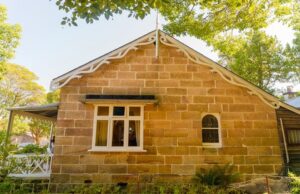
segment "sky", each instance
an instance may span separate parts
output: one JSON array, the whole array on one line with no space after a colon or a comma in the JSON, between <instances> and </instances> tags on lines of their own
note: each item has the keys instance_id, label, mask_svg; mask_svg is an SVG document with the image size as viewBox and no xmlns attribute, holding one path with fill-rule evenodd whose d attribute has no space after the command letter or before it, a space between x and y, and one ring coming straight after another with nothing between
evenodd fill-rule
<instances>
[{"instance_id":1,"label":"sky","mask_svg":"<svg viewBox=\"0 0 300 194\"><path fill-rule=\"evenodd\" d=\"M92 24L87 24L80 20L78 27L62 26L60 23L65 15L63 11L58 10L54 0L0 0L0 4L4 4L7 8L8 14L8 22L13 24L17 23L21 25L22 29L22 36L19 47L16 50L15 56L10 62L25 66L39 77L38 83L42 85L48 90L52 79L89 61L131 41L155 29L156 15L155 13L148 16L143 20L137 20L133 18L128 18L127 15L116 16L111 20L108 21L103 18ZM213 60L217 60L217 54L213 52L211 47L207 47L204 42L192 37L187 36L185 37L176 37L181 41L205 55ZM279 40L284 44L292 42L294 31L278 23L268 27L267 32L271 35L276 35ZM296 85L294 90L300 90L300 85ZM280 84L281 88L292 84ZM160 26L165 22L161 19L159 19Z\"/></svg>"}]
</instances>

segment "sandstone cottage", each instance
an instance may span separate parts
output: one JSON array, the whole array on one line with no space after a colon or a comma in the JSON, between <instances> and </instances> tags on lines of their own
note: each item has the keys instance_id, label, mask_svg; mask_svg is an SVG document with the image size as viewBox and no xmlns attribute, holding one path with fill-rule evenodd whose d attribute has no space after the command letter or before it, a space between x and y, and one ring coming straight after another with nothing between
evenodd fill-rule
<instances>
[{"instance_id":1,"label":"sandstone cottage","mask_svg":"<svg viewBox=\"0 0 300 194\"><path fill-rule=\"evenodd\" d=\"M51 84L52 89L61 89L61 94L55 132L55 142L51 176L51 182L55 184L92 182L99 183L135 182L139 180L155 181L160 179L184 181L190 179L198 168L208 168L215 164L234 164L235 170L241 173L244 180L268 174L277 174L281 172L287 157L284 144L300 143L292 140L293 134L286 134L287 142L283 141L282 129L286 130L284 119L292 115L299 121L300 110L281 102L276 98L250 83L165 33L161 31L153 31L111 52L89 62L54 79ZM292 130L300 129L299 124L287 127ZM294 135L299 135L298 130Z\"/></svg>"}]
</instances>

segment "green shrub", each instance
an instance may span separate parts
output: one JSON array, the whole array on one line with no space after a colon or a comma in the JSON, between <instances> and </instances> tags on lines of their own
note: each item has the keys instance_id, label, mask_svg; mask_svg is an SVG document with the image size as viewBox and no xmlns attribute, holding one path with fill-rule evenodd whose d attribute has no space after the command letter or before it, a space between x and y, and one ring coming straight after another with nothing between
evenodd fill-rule
<instances>
[{"instance_id":1,"label":"green shrub","mask_svg":"<svg viewBox=\"0 0 300 194\"><path fill-rule=\"evenodd\" d=\"M47 145L42 147L38 146L40 145L33 144L29 144L25 146L19 150L14 153L19 154L23 154L32 153L39 154L43 154L47 152Z\"/></svg>"},{"instance_id":2,"label":"green shrub","mask_svg":"<svg viewBox=\"0 0 300 194\"><path fill-rule=\"evenodd\" d=\"M16 145L11 144L9 140L11 139L7 138L6 137L6 132L4 131L0 131L0 179L1 181L5 179L10 172L15 168L15 164L14 160L7 161L9 160L9 155L13 153L16 149L17 148Z\"/></svg>"},{"instance_id":3,"label":"green shrub","mask_svg":"<svg viewBox=\"0 0 300 194\"><path fill-rule=\"evenodd\" d=\"M300 194L300 177L297 176L293 173L289 172L288 175L291 179L291 193L294 194Z\"/></svg>"},{"instance_id":4,"label":"green shrub","mask_svg":"<svg viewBox=\"0 0 300 194\"><path fill-rule=\"evenodd\" d=\"M211 186L223 187L227 187L228 186L232 183L238 180L240 174L233 172L233 165L228 164L223 166L215 165L212 168L208 169L201 169L198 171L196 173L192 180L195 183Z\"/></svg>"}]
</instances>

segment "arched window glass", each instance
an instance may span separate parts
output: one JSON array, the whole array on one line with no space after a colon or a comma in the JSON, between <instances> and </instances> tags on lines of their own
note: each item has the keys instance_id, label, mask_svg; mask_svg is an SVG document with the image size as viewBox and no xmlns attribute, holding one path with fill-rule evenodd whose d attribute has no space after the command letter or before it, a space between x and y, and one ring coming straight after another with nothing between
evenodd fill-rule
<instances>
[{"instance_id":1,"label":"arched window glass","mask_svg":"<svg viewBox=\"0 0 300 194\"><path fill-rule=\"evenodd\" d=\"M219 124L218 120L215 115L207 114L209 115L205 115L202 119L202 142L205 146L206 143L207 145L212 144L218 144L220 143Z\"/></svg>"}]
</instances>

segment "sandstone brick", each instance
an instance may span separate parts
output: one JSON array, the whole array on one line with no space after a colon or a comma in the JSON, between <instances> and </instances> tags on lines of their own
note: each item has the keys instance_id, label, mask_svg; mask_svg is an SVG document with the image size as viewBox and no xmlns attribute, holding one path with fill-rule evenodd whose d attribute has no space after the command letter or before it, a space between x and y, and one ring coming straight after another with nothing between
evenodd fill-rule
<instances>
[{"instance_id":1,"label":"sandstone brick","mask_svg":"<svg viewBox=\"0 0 300 194\"><path fill-rule=\"evenodd\" d=\"M73 143L73 137L68 137L59 136L55 137L55 144L58 145L72 145Z\"/></svg>"},{"instance_id":2,"label":"sandstone brick","mask_svg":"<svg viewBox=\"0 0 300 194\"><path fill-rule=\"evenodd\" d=\"M68 136L91 136L92 134L92 128L67 128L65 131L65 135Z\"/></svg>"},{"instance_id":3,"label":"sandstone brick","mask_svg":"<svg viewBox=\"0 0 300 194\"><path fill-rule=\"evenodd\" d=\"M176 148L174 147L168 147L170 146L166 147L165 146L163 147L157 147L157 151L159 155L175 155L176 153Z\"/></svg>"},{"instance_id":4,"label":"sandstone brick","mask_svg":"<svg viewBox=\"0 0 300 194\"><path fill-rule=\"evenodd\" d=\"M199 119L199 121L201 117L201 113L199 112L182 112L181 115L181 119L184 120L195 120Z\"/></svg>"},{"instance_id":5,"label":"sandstone brick","mask_svg":"<svg viewBox=\"0 0 300 194\"><path fill-rule=\"evenodd\" d=\"M166 156L165 159L165 163L168 164L182 164L182 156Z\"/></svg>"},{"instance_id":6,"label":"sandstone brick","mask_svg":"<svg viewBox=\"0 0 300 194\"><path fill-rule=\"evenodd\" d=\"M195 172L195 166L193 165L172 165L171 170L171 171L173 174L182 175L194 174Z\"/></svg>"},{"instance_id":7,"label":"sandstone brick","mask_svg":"<svg viewBox=\"0 0 300 194\"><path fill-rule=\"evenodd\" d=\"M206 96L194 96L193 101L195 103L214 103L214 97Z\"/></svg>"},{"instance_id":8,"label":"sandstone brick","mask_svg":"<svg viewBox=\"0 0 300 194\"><path fill-rule=\"evenodd\" d=\"M85 167L84 165L76 164L64 164L66 165L62 165L61 168L61 172L64 173L84 173L85 171Z\"/></svg>"},{"instance_id":9,"label":"sandstone brick","mask_svg":"<svg viewBox=\"0 0 300 194\"><path fill-rule=\"evenodd\" d=\"M183 87L201 87L202 86L202 82L200 81L199 81L191 80L193 81L189 80L180 80L180 86Z\"/></svg>"},{"instance_id":10,"label":"sandstone brick","mask_svg":"<svg viewBox=\"0 0 300 194\"><path fill-rule=\"evenodd\" d=\"M208 155L204 157L204 163L211 164L225 164L232 163L233 161L233 157L231 156L208 156Z\"/></svg>"},{"instance_id":11,"label":"sandstone brick","mask_svg":"<svg viewBox=\"0 0 300 194\"><path fill-rule=\"evenodd\" d=\"M253 173L253 166L249 165L240 165L239 168L239 172L241 173L245 173L249 174Z\"/></svg>"},{"instance_id":12,"label":"sandstone brick","mask_svg":"<svg viewBox=\"0 0 300 194\"><path fill-rule=\"evenodd\" d=\"M254 172L260 174L267 174L274 173L274 169L272 165L254 165Z\"/></svg>"},{"instance_id":13,"label":"sandstone brick","mask_svg":"<svg viewBox=\"0 0 300 194\"><path fill-rule=\"evenodd\" d=\"M149 119L163 120L166 119L166 112L149 112Z\"/></svg>"},{"instance_id":14,"label":"sandstone brick","mask_svg":"<svg viewBox=\"0 0 300 194\"><path fill-rule=\"evenodd\" d=\"M250 146L252 147L248 147L248 155L265 155L267 156L272 154L272 151L270 147L258 147Z\"/></svg>"},{"instance_id":15,"label":"sandstone brick","mask_svg":"<svg viewBox=\"0 0 300 194\"><path fill-rule=\"evenodd\" d=\"M215 102L218 103L233 103L233 98L232 97L222 96L216 96L215 98Z\"/></svg>"},{"instance_id":16,"label":"sandstone brick","mask_svg":"<svg viewBox=\"0 0 300 194\"><path fill-rule=\"evenodd\" d=\"M93 177L89 174L79 174L81 175L77 174L72 174L70 177L71 181L69 182L74 183L79 183L83 184L86 180L91 180L91 177Z\"/></svg>"},{"instance_id":17,"label":"sandstone brick","mask_svg":"<svg viewBox=\"0 0 300 194\"><path fill-rule=\"evenodd\" d=\"M92 143L92 137L88 136L90 137L74 137L74 143L72 144L77 145L91 145Z\"/></svg>"},{"instance_id":18,"label":"sandstone brick","mask_svg":"<svg viewBox=\"0 0 300 194\"><path fill-rule=\"evenodd\" d=\"M261 164L282 164L282 160L281 156L259 156L260 165Z\"/></svg>"},{"instance_id":19,"label":"sandstone brick","mask_svg":"<svg viewBox=\"0 0 300 194\"><path fill-rule=\"evenodd\" d=\"M156 165L150 164L141 164L143 165L139 164L141 165L128 165L128 173L157 173L158 171L158 167Z\"/></svg>"},{"instance_id":20,"label":"sandstone brick","mask_svg":"<svg viewBox=\"0 0 300 194\"><path fill-rule=\"evenodd\" d=\"M174 73L170 73L170 77L173 79L179 79L181 80L186 79L191 79L192 78L192 74L190 73L183 73L185 72L181 73L175 72Z\"/></svg>"},{"instance_id":21,"label":"sandstone brick","mask_svg":"<svg viewBox=\"0 0 300 194\"><path fill-rule=\"evenodd\" d=\"M86 165L85 168L86 166L85 171L87 173L98 173L98 165Z\"/></svg>"},{"instance_id":22,"label":"sandstone brick","mask_svg":"<svg viewBox=\"0 0 300 194\"><path fill-rule=\"evenodd\" d=\"M247 148L243 147L223 147L225 148L221 148L219 152L220 155L246 155L247 153Z\"/></svg>"},{"instance_id":23,"label":"sandstone brick","mask_svg":"<svg viewBox=\"0 0 300 194\"><path fill-rule=\"evenodd\" d=\"M52 173L51 176L51 183L69 183L70 179L70 174L62 174Z\"/></svg>"},{"instance_id":24,"label":"sandstone brick","mask_svg":"<svg viewBox=\"0 0 300 194\"><path fill-rule=\"evenodd\" d=\"M136 78L139 79L158 79L158 73L156 72L137 72L136 74Z\"/></svg>"},{"instance_id":25,"label":"sandstone brick","mask_svg":"<svg viewBox=\"0 0 300 194\"><path fill-rule=\"evenodd\" d=\"M112 175L106 174L92 174L91 176L94 184L95 183L102 183L100 184L107 183L111 183L112 181Z\"/></svg>"},{"instance_id":26,"label":"sandstone brick","mask_svg":"<svg viewBox=\"0 0 300 194\"><path fill-rule=\"evenodd\" d=\"M240 104L230 104L229 106L229 110L232 112L254 112L255 108L254 109L254 105Z\"/></svg>"},{"instance_id":27,"label":"sandstone brick","mask_svg":"<svg viewBox=\"0 0 300 194\"><path fill-rule=\"evenodd\" d=\"M185 164L200 164L204 162L204 158L203 157L195 156L184 156L182 157L183 159L182 163Z\"/></svg>"},{"instance_id":28,"label":"sandstone brick","mask_svg":"<svg viewBox=\"0 0 300 194\"><path fill-rule=\"evenodd\" d=\"M181 146L198 146L202 144L201 140L198 138L195 137L191 138L193 137L185 138L185 137L183 138L179 137L178 140L178 145Z\"/></svg>"},{"instance_id":29,"label":"sandstone brick","mask_svg":"<svg viewBox=\"0 0 300 194\"><path fill-rule=\"evenodd\" d=\"M79 156L71 156L59 155L55 155L53 158L53 163L62 164L79 164Z\"/></svg>"},{"instance_id":30,"label":"sandstone brick","mask_svg":"<svg viewBox=\"0 0 300 194\"><path fill-rule=\"evenodd\" d=\"M137 156L137 164L163 164L164 162L164 158L163 156L147 155L148 156L144 155L146 156Z\"/></svg>"},{"instance_id":31,"label":"sandstone brick","mask_svg":"<svg viewBox=\"0 0 300 194\"><path fill-rule=\"evenodd\" d=\"M93 120L75 120L75 127L76 127L83 128L81 127L86 128L92 128L93 126Z\"/></svg>"},{"instance_id":32,"label":"sandstone brick","mask_svg":"<svg viewBox=\"0 0 300 194\"><path fill-rule=\"evenodd\" d=\"M104 162L105 155L104 157L104 155L92 154L90 155L80 155L80 163L83 164L92 165L103 164Z\"/></svg>"},{"instance_id":33,"label":"sandstone brick","mask_svg":"<svg viewBox=\"0 0 300 194\"><path fill-rule=\"evenodd\" d=\"M186 95L187 94L187 90L182 88L167 88L167 91L168 95Z\"/></svg>"},{"instance_id":34,"label":"sandstone brick","mask_svg":"<svg viewBox=\"0 0 300 194\"><path fill-rule=\"evenodd\" d=\"M127 173L127 165L123 165L117 164L119 165L100 165L98 169L99 173L103 173L116 174L122 174Z\"/></svg>"}]
</instances>

